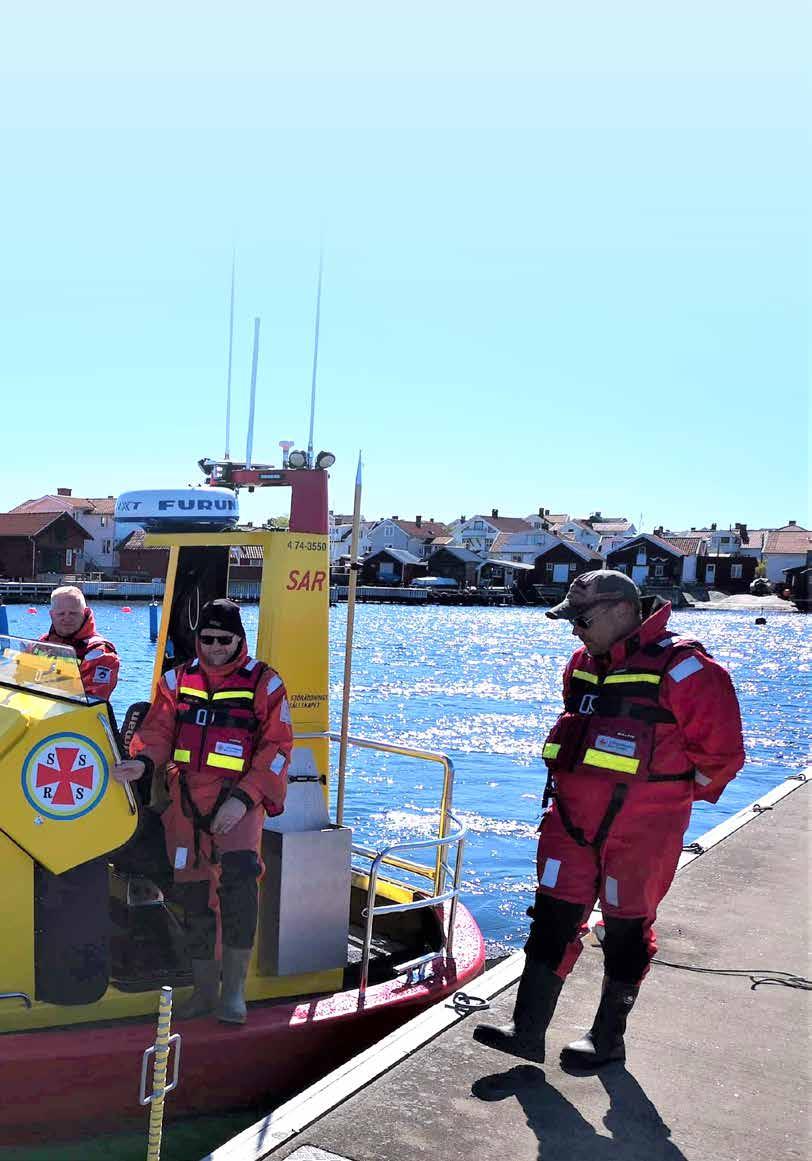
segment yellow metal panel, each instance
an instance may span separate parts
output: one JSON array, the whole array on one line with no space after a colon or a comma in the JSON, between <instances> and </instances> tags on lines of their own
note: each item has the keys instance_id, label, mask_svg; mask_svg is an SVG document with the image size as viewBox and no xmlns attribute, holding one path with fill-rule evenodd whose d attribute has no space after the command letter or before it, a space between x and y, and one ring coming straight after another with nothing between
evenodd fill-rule
<instances>
[{"instance_id":1,"label":"yellow metal panel","mask_svg":"<svg viewBox=\"0 0 812 1161\"><path fill-rule=\"evenodd\" d=\"M286 684L295 736L327 732L329 715L328 694L329 549L327 536L318 534L287 534L271 533L263 543L264 557L257 648L257 656L274 667ZM329 776L329 742L320 740L302 741L297 748L310 750L318 773Z\"/></svg>"},{"instance_id":2,"label":"yellow metal panel","mask_svg":"<svg viewBox=\"0 0 812 1161\"><path fill-rule=\"evenodd\" d=\"M179 555L179 547L169 539L168 544L170 549L165 586L165 593L161 613L150 695L150 701L154 700L156 690L163 671L162 667L166 649L170 616L169 611L176 581ZM151 543L150 538L146 536L145 541Z\"/></svg>"},{"instance_id":3,"label":"yellow metal panel","mask_svg":"<svg viewBox=\"0 0 812 1161\"><path fill-rule=\"evenodd\" d=\"M32 998L34 993L33 863L26 853L0 832L0 882L3 888L0 892L0 929L2 933L3 949L0 959L0 992L23 991ZM0 1019L13 1010L11 1001L4 1001L0 1013Z\"/></svg>"},{"instance_id":4,"label":"yellow metal panel","mask_svg":"<svg viewBox=\"0 0 812 1161\"><path fill-rule=\"evenodd\" d=\"M17 709L27 720L26 731L0 760L0 830L49 871L58 874L124 844L135 831L137 816L132 812L124 789L111 779L110 770L115 761L102 721L106 712L103 707L58 702L41 695L18 693L3 702L6 711Z\"/></svg>"}]
</instances>

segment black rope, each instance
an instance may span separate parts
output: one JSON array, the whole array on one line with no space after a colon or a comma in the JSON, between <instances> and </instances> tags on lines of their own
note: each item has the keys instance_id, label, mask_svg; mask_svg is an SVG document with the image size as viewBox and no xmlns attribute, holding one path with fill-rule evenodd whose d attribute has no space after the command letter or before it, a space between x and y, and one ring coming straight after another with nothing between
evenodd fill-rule
<instances>
[{"instance_id":1,"label":"black rope","mask_svg":"<svg viewBox=\"0 0 812 1161\"><path fill-rule=\"evenodd\" d=\"M469 995L463 991L459 991L454 994L449 1002L445 1006L454 1010L459 1014L464 1015L471 1012L488 1010L490 1006L489 1002L482 998Z\"/></svg>"},{"instance_id":2,"label":"black rope","mask_svg":"<svg viewBox=\"0 0 812 1161\"><path fill-rule=\"evenodd\" d=\"M762 985L780 985L801 990L812 991L812 980L803 977L790 972L767 969L723 969L683 964L665 960L656 955L650 963L696 973L749 978L751 982L751 991Z\"/></svg>"},{"instance_id":3,"label":"black rope","mask_svg":"<svg viewBox=\"0 0 812 1161\"><path fill-rule=\"evenodd\" d=\"M764 806L759 803L754 803L752 807L752 811L757 814L761 814L767 811L770 811L774 808L771 806Z\"/></svg>"},{"instance_id":4,"label":"black rope","mask_svg":"<svg viewBox=\"0 0 812 1161\"><path fill-rule=\"evenodd\" d=\"M682 847L683 852L698 854L702 854L706 851L699 842L695 841Z\"/></svg>"}]
</instances>

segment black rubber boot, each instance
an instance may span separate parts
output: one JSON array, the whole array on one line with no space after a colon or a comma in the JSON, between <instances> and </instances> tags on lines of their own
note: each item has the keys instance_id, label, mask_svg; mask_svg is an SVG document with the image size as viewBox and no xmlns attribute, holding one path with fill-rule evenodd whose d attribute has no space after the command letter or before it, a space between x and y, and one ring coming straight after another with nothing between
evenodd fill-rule
<instances>
[{"instance_id":1,"label":"black rubber boot","mask_svg":"<svg viewBox=\"0 0 812 1161\"><path fill-rule=\"evenodd\" d=\"M193 981L193 991L190 997L175 1007L173 1014L177 1019L188 1019L211 1014L217 1005L220 995L220 963L213 959L200 960L194 959L191 962Z\"/></svg>"},{"instance_id":2,"label":"black rubber boot","mask_svg":"<svg viewBox=\"0 0 812 1161\"><path fill-rule=\"evenodd\" d=\"M635 1003L639 988L623 983L604 978L602 995L592 1027L584 1036L565 1047L561 1053L561 1065L590 1070L614 1061L625 1060L625 1046L624 1037L628 1015Z\"/></svg>"},{"instance_id":3,"label":"black rubber boot","mask_svg":"<svg viewBox=\"0 0 812 1161\"><path fill-rule=\"evenodd\" d=\"M222 993L217 1012L218 1020L225 1023L244 1024L247 1018L247 1011L244 995L245 983L252 949L241 949L224 946L223 951L223 970Z\"/></svg>"},{"instance_id":4,"label":"black rubber boot","mask_svg":"<svg viewBox=\"0 0 812 1161\"><path fill-rule=\"evenodd\" d=\"M554 1012L563 983L562 979L545 964L531 959L526 959L519 985L511 1023L501 1026L482 1024L474 1029L474 1039L490 1047L542 1064L545 1057L545 1034Z\"/></svg>"}]
</instances>

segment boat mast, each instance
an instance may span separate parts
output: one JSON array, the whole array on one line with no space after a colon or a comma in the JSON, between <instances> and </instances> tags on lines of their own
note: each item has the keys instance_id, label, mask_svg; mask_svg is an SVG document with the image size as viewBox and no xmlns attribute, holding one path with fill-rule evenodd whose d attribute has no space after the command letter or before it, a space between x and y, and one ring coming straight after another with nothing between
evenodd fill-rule
<instances>
[{"instance_id":1,"label":"boat mast","mask_svg":"<svg viewBox=\"0 0 812 1161\"><path fill-rule=\"evenodd\" d=\"M358 569L358 559L362 479L362 461L359 453L355 486L352 531L351 536L349 581L348 588L346 635L340 735L340 742L336 805L336 824L340 827L343 823L346 762L348 745L349 708L352 662L354 618Z\"/></svg>"},{"instance_id":2,"label":"boat mast","mask_svg":"<svg viewBox=\"0 0 812 1161\"><path fill-rule=\"evenodd\" d=\"M313 444L315 405L320 321L320 305L322 284L323 262L323 240L320 244L319 257L319 265L315 322L315 334L312 371L310 417L307 459L308 467L313 467Z\"/></svg>"},{"instance_id":3,"label":"boat mast","mask_svg":"<svg viewBox=\"0 0 812 1161\"><path fill-rule=\"evenodd\" d=\"M257 373L260 320L259 316L254 318L254 331L249 411L246 450L246 461L245 466L246 470L250 470L252 465L252 453L254 418Z\"/></svg>"},{"instance_id":4,"label":"boat mast","mask_svg":"<svg viewBox=\"0 0 812 1161\"><path fill-rule=\"evenodd\" d=\"M231 399L232 362L233 340L234 314L235 280L235 252L233 248L232 255L229 330L227 379L226 424L224 460L230 459L230 433Z\"/></svg>"}]
</instances>

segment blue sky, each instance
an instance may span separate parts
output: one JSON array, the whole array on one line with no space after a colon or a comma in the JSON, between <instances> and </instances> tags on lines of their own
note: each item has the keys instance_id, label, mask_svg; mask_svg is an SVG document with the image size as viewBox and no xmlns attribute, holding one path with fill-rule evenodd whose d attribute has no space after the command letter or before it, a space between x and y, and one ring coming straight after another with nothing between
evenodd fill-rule
<instances>
[{"instance_id":1,"label":"blue sky","mask_svg":"<svg viewBox=\"0 0 812 1161\"><path fill-rule=\"evenodd\" d=\"M62 486L93 495L197 480L196 459L223 453L229 276L232 244L238 252L232 454L244 455L252 319L262 317L254 457L274 461L282 437L306 445L319 234L324 227L326 249L315 444L336 452L331 506L349 511L358 449L364 450L364 513L447 518L482 511L521 516L542 506L579 515L595 509L673 528L746 519L753 526L808 521L808 238L807 15L799 3L713 3L417 3L376 3L57 5L6 14L0 57L0 136L4 173L0 310L3 468L0 509ZM257 519L281 510L277 492L244 498L243 515Z\"/></svg>"}]
</instances>

